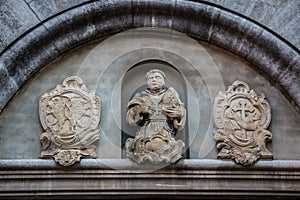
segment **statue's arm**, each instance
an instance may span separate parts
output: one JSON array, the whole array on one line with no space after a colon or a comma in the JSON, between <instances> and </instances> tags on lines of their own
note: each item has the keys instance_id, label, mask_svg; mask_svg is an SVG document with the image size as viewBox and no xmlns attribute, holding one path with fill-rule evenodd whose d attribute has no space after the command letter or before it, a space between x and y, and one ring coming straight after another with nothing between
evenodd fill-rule
<instances>
[{"instance_id":1,"label":"statue's arm","mask_svg":"<svg viewBox=\"0 0 300 200\"><path fill-rule=\"evenodd\" d=\"M174 118L173 120L173 124L175 128L179 131L183 129L185 125L186 119L186 111L184 107L182 106L180 106L180 107L181 116L179 117Z\"/></svg>"},{"instance_id":2,"label":"statue's arm","mask_svg":"<svg viewBox=\"0 0 300 200\"><path fill-rule=\"evenodd\" d=\"M174 106L172 108L168 108L172 111L168 113L167 113L169 117L173 118L173 122L174 128L178 129L176 130L181 130L184 128L186 120L186 110L184 106L184 105L180 99L179 95L175 89L171 87L168 90L168 92L172 93L173 95L176 99L176 105L172 105Z\"/></svg>"},{"instance_id":3,"label":"statue's arm","mask_svg":"<svg viewBox=\"0 0 300 200\"><path fill-rule=\"evenodd\" d=\"M142 120L142 116L140 114L141 110L141 106L139 105L135 105L137 106L134 106L128 109L126 119L129 124L135 126L139 124Z\"/></svg>"},{"instance_id":4,"label":"statue's arm","mask_svg":"<svg viewBox=\"0 0 300 200\"><path fill-rule=\"evenodd\" d=\"M141 114L144 112L145 112L144 109L145 106L143 106L144 104L142 96L140 93L137 93L132 100L128 103L127 107L127 111L126 120L129 124L134 126L139 125L140 125L143 120L143 116L145 116Z\"/></svg>"}]
</instances>

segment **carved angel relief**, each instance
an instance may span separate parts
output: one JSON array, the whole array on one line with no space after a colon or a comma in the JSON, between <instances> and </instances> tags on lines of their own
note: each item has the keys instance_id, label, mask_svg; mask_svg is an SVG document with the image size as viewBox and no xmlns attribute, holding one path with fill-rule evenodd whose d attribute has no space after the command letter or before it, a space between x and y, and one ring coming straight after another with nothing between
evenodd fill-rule
<instances>
[{"instance_id":1,"label":"carved angel relief","mask_svg":"<svg viewBox=\"0 0 300 200\"><path fill-rule=\"evenodd\" d=\"M81 157L96 157L95 151L96 147L94 144L99 138L99 131L98 127L100 120L101 111L100 98L96 96L94 91L89 91L79 77L75 76L72 76L65 79L61 85L57 85L55 89L41 96L39 103L39 109L40 121L45 132L41 135L40 139L42 148L40 155L41 158L45 158L54 157L55 161L64 166L69 166L79 161Z\"/></svg>"},{"instance_id":2,"label":"carved angel relief","mask_svg":"<svg viewBox=\"0 0 300 200\"><path fill-rule=\"evenodd\" d=\"M263 98L265 98L264 94L256 94L252 89L251 91L247 84L241 81L235 81L228 89L226 92L220 92L215 99L213 110L214 121L218 131L214 135L214 137L217 142L217 147L220 151L217 158L227 159L230 158L235 160L236 163L243 165L251 165L260 158L272 159L273 155L266 147L265 141L266 143L272 139L272 135L270 131L266 130L271 122L271 111L269 103Z\"/></svg>"}]
</instances>

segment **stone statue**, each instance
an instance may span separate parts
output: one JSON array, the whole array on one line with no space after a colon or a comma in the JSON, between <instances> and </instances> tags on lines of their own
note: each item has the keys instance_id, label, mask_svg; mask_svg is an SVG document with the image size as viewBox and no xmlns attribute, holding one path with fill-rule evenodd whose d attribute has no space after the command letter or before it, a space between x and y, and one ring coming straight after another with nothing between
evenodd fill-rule
<instances>
[{"instance_id":1,"label":"stone statue","mask_svg":"<svg viewBox=\"0 0 300 200\"><path fill-rule=\"evenodd\" d=\"M162 70L152 69L145 75L148 88L141 92L136 94L132 100L127 104L127 114L126 119L129 124L135 126L141 126L135 138L128 138L125 145L128 158L140 164L147 161L151 163L174 163L182 157L184 146L184 142L180 140L175 141L174 137L178 131L182 130L184 127L186 119L186 112L184 105L180 99L178 94L174 88L165 88L165 74Z\"/></svg>"}]
</instances>

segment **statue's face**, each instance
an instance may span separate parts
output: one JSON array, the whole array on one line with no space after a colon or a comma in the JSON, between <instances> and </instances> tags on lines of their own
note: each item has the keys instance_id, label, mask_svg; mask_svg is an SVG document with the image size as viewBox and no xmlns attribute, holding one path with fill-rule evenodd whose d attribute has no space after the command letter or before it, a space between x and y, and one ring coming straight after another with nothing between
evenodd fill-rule
<instances>
[{"instance_id":1,"label":"statue's face","mask_svg":"<svg viewBox=\"0 0 300 200\"><path fill-rule=\"evenodd\" d=\"M165 84L164 78L160 73L156 72L155 72L151 74L150 74L147 79L147 84L150 90L157 90L162 89Z\"/></svg>"}]
</instances>

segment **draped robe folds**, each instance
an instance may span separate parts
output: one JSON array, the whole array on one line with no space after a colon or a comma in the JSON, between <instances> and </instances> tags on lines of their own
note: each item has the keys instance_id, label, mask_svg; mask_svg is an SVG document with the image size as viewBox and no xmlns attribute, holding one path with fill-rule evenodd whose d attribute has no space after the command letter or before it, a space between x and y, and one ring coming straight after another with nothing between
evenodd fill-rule
<instances>
[{"instance_id":1,"label":"draped robe folds","mask_svg":"<svg viewBox=\"0 0 300 200\"><path fill-rule=\"evenodd\" d=\"M164 162L167 163L174 163L181 158L185 145L183 141L179 140L175 141L174 137L178 131L182 130L184 127L186 119L186 111L182 103L176 90L171 87L168 89L164 88L160 92L153 94L148 89L136 94L132 100L128 103L127 108L128 109L126 118L129 125L141 126L135 138L128 138L125 145L128 158L140 164L148 161L155 164Z\"/></svg>"},{"instance_id":2,"label":"draped robe folds","mask_svg":"<svg viewBox=\"0 0 300 200\"><path fill-rule=\"evenodd\" d=\"M136 94L132 100L128 103L127 122L131 125L137 125L141 127L136 137L146 138L156 136L160 136L161 138L174 140L174 137L178 131L182 130L185 124L186 118L186 112L184 107L182 103L176 90L171 87L168 89L164 88L163 90L156 94L152 94L148 89ZM180 116L172 117L172 110L180 111Z\"/></svg>"}]
</instances>

